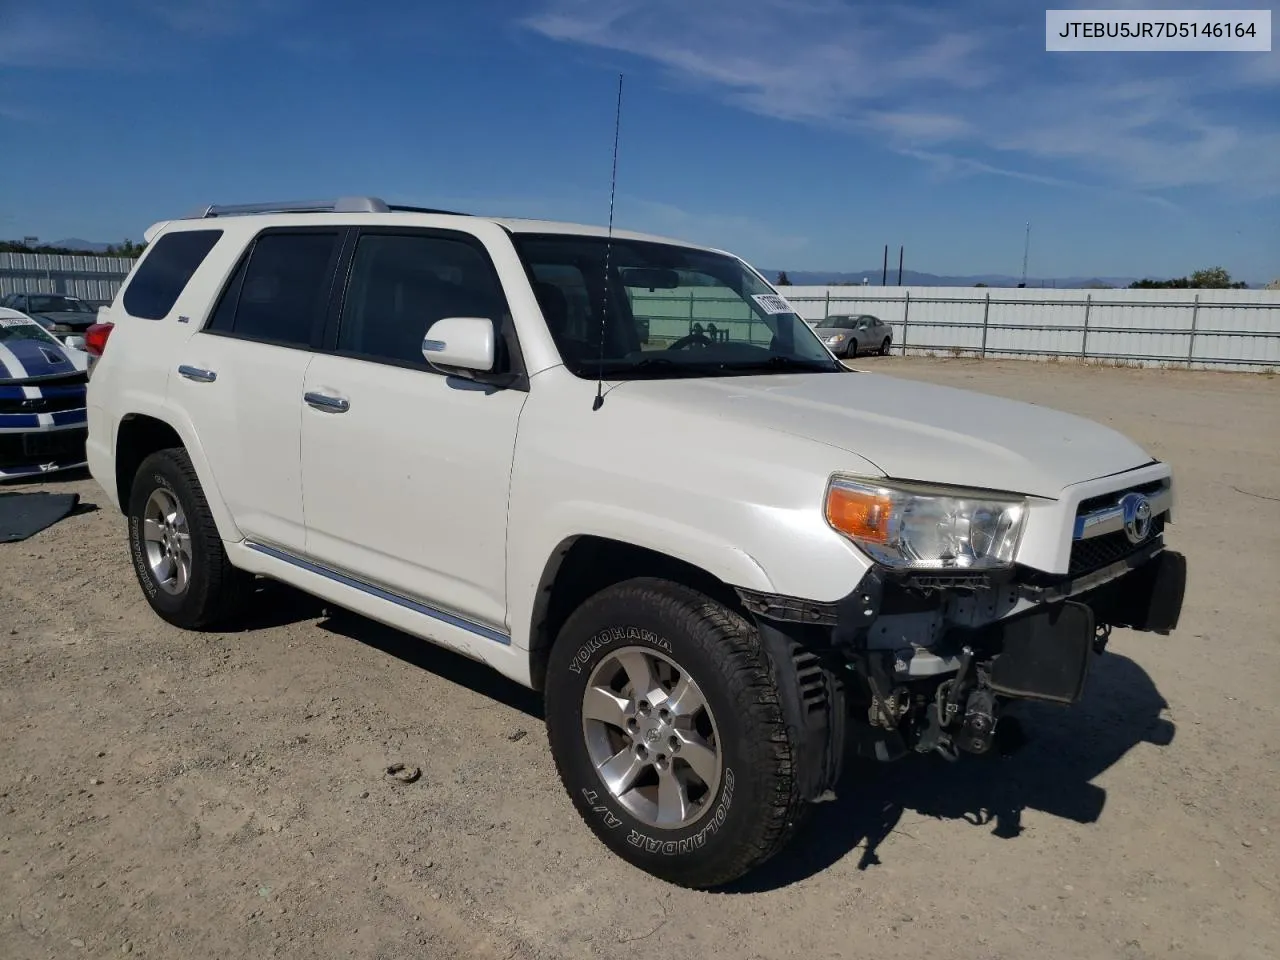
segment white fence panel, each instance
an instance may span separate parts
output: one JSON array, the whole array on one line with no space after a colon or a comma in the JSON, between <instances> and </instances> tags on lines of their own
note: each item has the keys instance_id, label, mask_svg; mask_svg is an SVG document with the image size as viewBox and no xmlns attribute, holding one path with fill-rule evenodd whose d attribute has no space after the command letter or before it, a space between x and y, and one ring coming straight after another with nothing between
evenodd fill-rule
<instances>
[{"instance_id":1,"label":"white fence panel","mask_svg":"<svg viewBox=\"0 0 1280 960\"><path fill-rule=\"evenodd\" d=\"M136 260L128 258L88 255L64 255L13 253L0 253L0 296L18 292L53 293L75 296L97 304L110 303Z\"/></svg>"},{"instance_id":2,"label":"white fence panel","mask_svg":"<svg viewBox=\"0 0 1280 960\"><path fill-rule=\"evenodd\" d=\"M895 352L1018 357L1064 356L1157 366L1174 364L1227 369L1256 369L1280 365L1280 292L1257 290L1047 290L1043 289L820 286L788 286L781 289L803 318L815 326L830 315L869 312L893 326Z\"/></svg>"}]
</instances>

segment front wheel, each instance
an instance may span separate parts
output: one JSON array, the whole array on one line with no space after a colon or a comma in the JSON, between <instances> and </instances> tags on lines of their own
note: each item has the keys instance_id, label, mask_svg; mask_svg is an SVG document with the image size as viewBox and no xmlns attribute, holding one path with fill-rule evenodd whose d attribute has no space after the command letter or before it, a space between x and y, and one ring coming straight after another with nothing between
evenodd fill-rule
<instances>
[{"instance_id":1,"label":"front wheel","mask_svg":"<svg viewBox=\"0 0 1280 960\"><path fill-rule=\"evenodd\" d=\"M792 747L772 672L755 628L741 616L700 593L667 581L639 578L607 589L590 598L570 617L551 651L546 684L546 713L549 742L560 776L581 816L604 844L635 866L678 885L700 888L722 885L742 876L780 850L798 826L805 808L795 779Z\"/></svg>"},{"instance_id":2,"label":"front wheel","mask_svg":"<svg viewBox=\"0 0 1280 960\"><path fill-rule=\"evenodd\" d=\"M151 607L161 618L174 625L189 629L201 629L223 623L237 612L247 592L250 577L231 566L187 451L174 448L156 452L144 459L135 476L128 503L129 543L135 574Z\"/></svg>"}]
</instances>

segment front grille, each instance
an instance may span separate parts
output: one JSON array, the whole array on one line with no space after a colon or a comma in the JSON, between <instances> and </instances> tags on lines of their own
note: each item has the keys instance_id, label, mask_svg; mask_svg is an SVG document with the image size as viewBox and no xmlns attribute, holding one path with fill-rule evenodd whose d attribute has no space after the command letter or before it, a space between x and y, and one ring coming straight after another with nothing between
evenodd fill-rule
<instances>
[{"instance_id":1,"label":"front grille","mask_svg":"<svg viewBox=\"0 0 1280 960\"><path fill-rule=\"evenodd\" d=\"M1133 544L1123 530L1073 542L1068 573L1073 576L1090 572L1120 561L1162 535L1165 523L1164 514L1153 519L1147 538L1138 544Z\"/></svg>"},{"instance_id":2,"label":"front grille","mask_svg":"<svg viewBox=\"0 0 1280 960\"><path fill-rule=\"evenodd\" d=\"M1165 480L1158 480L1149 483L1092 497L1081 502L1077 509L1077 515L1081 516L1113 505L1118 502L1120 498L1129 493L1141 493L1147 496L1151 496L1161 491L1165 485Z\"/></svg>"},{"instance_id":3,"label":"front grille","mask_svg":"<svg viewBox=\"0 0 1280 960\"><path fill-rule=\"evenodd\" d=\"M16 434L10 433L0 434L0 466L23 466L54 461L79 461L84 459L84 449L87 436L87 428L74 428L53 431Z\"/></svg>"}]
</instances>

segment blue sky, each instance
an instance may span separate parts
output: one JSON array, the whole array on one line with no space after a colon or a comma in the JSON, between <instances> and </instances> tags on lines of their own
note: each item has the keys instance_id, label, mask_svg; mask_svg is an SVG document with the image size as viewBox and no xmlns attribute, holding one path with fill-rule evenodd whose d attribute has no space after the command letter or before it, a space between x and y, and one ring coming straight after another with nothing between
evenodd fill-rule
<instances>
[{"instance_id":1,"label":"blue sky","mask_svg":"<svg viewBox=\"0 0 1280 960\"><path fill-rule=\"evenodd\" d=\"M1032 222L1031 275L1178 275L1215 263L1254 283L1280 276L1280 54L1051 54L1044 52L1044 7L1016 0L863 6L832 0L424 0L420 2L313 0L0 0L0 236L137 238L147 225L204 203L364 193L475 212L605 222L617 73L626 73L616 224L725 246L766 268L841 270L879 265L883 243L906 246L908 267L935 273L1020 272L1025 222Z\"/></svg>"}]
</instances>

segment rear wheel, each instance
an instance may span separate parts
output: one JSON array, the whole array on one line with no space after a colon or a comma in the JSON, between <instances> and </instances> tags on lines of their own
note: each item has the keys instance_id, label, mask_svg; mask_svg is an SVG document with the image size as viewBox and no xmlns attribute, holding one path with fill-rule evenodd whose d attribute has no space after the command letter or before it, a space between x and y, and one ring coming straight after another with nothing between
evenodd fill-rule
<instances>
[{"instance_id":1,"label":"rear wheel","mask_svg":"<svg viewBox=\"0 0 1280 960\"><path fill-rule=\"evenodd\" d=\"M138 581L153 610L166 621L182 628L195 629L210 627L229 619L239 610L252 578L231 566L186 450L174 448L155 452L142 462L134 479L128 505L130 554Z\"/></svg>"},{"instance_id":2,"label":"rear wheel","mask_svg":"<svg viewBox=\"0 0 1280 960\"><path fill-rule=\"evenodd\" d=\"M889 354L890 350L891 342L890 338L886 337L881 343L879 352L881 356L885 356Z\"/></svg>"},{"instance_id":3,"label":"rear wheel","mask_svg":"<svg viewBox=\"0 0 1280 960\"><path fill-rule=\"evenodd\" d=\"M546 684L547 733L560 776L578 811L600 840L630 863L671 882L690 887L713 887L739 878L780 850L799 824L804 808L793 773L792 749L771 669L754 627L736 613L700 593L664 580L637 579L606 589L585 602L566 623L551 653Z\"/></svg>"}]
</instances>

